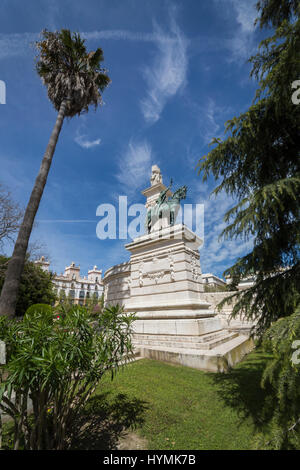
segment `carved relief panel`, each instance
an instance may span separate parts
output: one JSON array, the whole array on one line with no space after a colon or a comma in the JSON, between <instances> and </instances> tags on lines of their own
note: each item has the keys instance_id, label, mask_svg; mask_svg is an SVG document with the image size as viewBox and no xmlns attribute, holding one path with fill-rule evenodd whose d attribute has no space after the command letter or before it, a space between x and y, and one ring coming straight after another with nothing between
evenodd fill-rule
<instances>
[{"instance_id":1,"label":"carved relief panel","mask_svg":"<svg viewBox=\"0 0 300 470\"><path fill-rule=\"evenodd\" d=\"M174 264L174 259L173 255L170 250L166 256L155 256L146 260L140 262L139 267L139 285L141 288L144 284L144 279L149 279L153 281L157 284L164 279L166 275L170 276L171 281L175 281Z\"/></svg>"}]
</instances>

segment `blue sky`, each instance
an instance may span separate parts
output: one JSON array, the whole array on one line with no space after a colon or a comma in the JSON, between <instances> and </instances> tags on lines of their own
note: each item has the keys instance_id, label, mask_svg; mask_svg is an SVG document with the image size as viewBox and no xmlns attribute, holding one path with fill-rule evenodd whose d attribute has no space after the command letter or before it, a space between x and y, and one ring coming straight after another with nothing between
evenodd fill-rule
<instances>
[{"instance_id":1,"label":"blue sky","mask_svg":"<svg viewBox=\"0 0 300 470\"><path fill-rule=\"evenodd\" d=\"M256 51L263 34L254 26L256 0L61 0L0 0L0 79L6 83L6 105L0 105L0 180L12 193L15 200L25 207L57 114L47 98L47 93L34 68L35 49L31 46L42 29L55 30L65 28L82 33L89 51L102 46L105 59L104 63L112 82L103 95L104 105L96 111L65 121L58 144L31 240L43 244L53 269L60 274L71 261L80 264L83 275L95 264L104 271L113 265L130 259L123 240L99 240L96 235L97 218L96 211L99 204L108 203L116 205L119 195L128 195L128 203L144 203L141 191L149 186L151 165L157 164L161 169L166 184L172 176L175 188L186 183L188 187L187 204L205 204L204 245L200 251L202 271L221 275L238 257L249 251L252 243L241 240L218 241L218 236L224 227L223 216L234 202L223 193L217 199L208 197L217 183L211 178L204 185L195 168L199 158L207 153L210 139L223 136L225 121L245 111L251 104L257 85L249 76L250 66L246 60ZM6 246L7 255L11 253L12 246Z\"/></svg>"}]
</instances>

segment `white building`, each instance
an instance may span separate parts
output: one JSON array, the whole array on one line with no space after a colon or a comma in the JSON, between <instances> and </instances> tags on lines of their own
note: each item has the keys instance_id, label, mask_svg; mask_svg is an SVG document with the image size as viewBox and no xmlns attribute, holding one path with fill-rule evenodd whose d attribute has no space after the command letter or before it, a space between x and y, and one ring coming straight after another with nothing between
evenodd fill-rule
<instances>
[{"instance_id":1,"label":"white building","mask_svg":"<svg viewBox=\"0 0 300 470\"><path fill-rule=\"evenodd\" d=\"M80 266L76 266L73 261L71 265L66 267L64 272L59 275L55 273L54 276L53 281L58 298L62 298L65 297L71 299L72 303L83 305L89 299L100 299L103 293L102 270L98 270L96 265L93 269L88 271L88 276L80 277ZM50 264L43 256L35 262L39 266L45 271L49 272Z\"/></svg>"},{"instance_id":2,"label":"white building","mask_svg":"<svg viewBox=\"0 0 300 470\"><path fill-rule=\"evenodd\" d=\"M237 286L238 291L239 290L243 290L251 287L255 284L256 280L256 274L254 274L249 276L242 279L241 280ZM287 271L290 267L284 267L286 268L280 267L282 268L279 268L275 271L268 273L265 274L265 278L274 276L275 275L281 272ZM226 283L229 284L233 281L232 280L230 276L226 276Z\"/></svg>"},{"instance_id":3,"label":"white building","mask_svg":"<svg viewBox=\"0 0 300 470\"><path fill-rule=\"evenodd\" d=\"M238 290L243 290L253 286L255 282L255 275L244 278L239 282L237 286L236 286ZM226 283L227 285L231 284L232 280L230 276L226 276Z\"/></svg>"},{"instance_id":4,"label":"white building","mask_svg":"<svg viewBox=\"0 0 300 470\"><path fill-rule=\"evenodd\" d=\"M210 273L205 273L207 274L202 274L202 281L205 289L205 286L213 288L221 287L225 287L226 286L226 282L222 279L215 275Z\"/></svg>"}]
</instances>

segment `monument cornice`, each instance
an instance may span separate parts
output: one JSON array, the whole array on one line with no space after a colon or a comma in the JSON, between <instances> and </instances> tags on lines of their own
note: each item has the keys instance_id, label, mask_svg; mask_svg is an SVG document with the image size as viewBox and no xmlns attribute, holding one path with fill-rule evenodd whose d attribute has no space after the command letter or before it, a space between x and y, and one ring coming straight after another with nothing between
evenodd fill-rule
<instances>
[{"instance_id":1,"label":"monument cornice","mask_svg":"<svg viewBox=\"0 0 300 470\"><path fill-rule=\"evenodd\" d=\"M146 198L148 198L159 193L167 188L163 183L158 183L156 184L151 186L147 188L141 192ZM169 190L167 194L167 196L172 196L173 193Z\"/></svg>"},{"instance_id":2,"label":"monument cornice","mask_svg":"<svg viewBox=\"0 0 300 470\"><path fill-rule=\"evenodd\" d=\"M128 244L124 245L126 249L132 252L142 248L150 247L159 244L164 241L169 241L170 245L176 243L185 242L189 242L194 244L197 250L203 243L202 239L192 231L184 224L178 224L176 225L167 227L160 230L155 231L137 238Z\"/></svg>"}]
</instances>

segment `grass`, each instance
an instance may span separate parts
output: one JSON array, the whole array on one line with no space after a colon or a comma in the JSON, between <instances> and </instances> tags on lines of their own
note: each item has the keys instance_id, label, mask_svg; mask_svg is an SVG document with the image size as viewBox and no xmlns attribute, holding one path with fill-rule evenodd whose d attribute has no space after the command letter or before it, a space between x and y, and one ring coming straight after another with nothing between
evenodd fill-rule
<instances>
[{"instance_id":1,"label":"grass","mask_svg":"<svg viewBox=\"0 0 300 470\"><path fill-rule=\"evenodd\" d=\"M261 375L269 356L259 351L254 351L227 374L209 373L190 368L173 365L147 359L143 359L130 364L120 371L112 382L109 375L104 377L81 417L79 423L74 423L71 449L116 449L121 435L128 432L143 443L144 447L150 450L246 450L255 448L255 434L260 433L267 434L269 417L264 411L264 403L269 397L269 391L260 389ZM4 438L9 438L9 432ZM141 447L126 447L130 449Z\"/></svg>"},{"instance_id":2,"label":"grass","mask_svg":"<svg viewBox=\"0 0 300 470\"><path fill-rule=\"evenodd\" d=\"M97 413L97 407L105 409L108 420L119 424L119 435L124 429L133 428L138 436L147 439L147 449L158 450L176 449L195 450L240 449L245 450L254 448L254 435L258 432L267 432L268 417L264 413L263 406L269 391L260 389L260 379L268 356L260 352L252 352L228 374L216 374L203 372L198 370L145 359L130 364L111 381L109 377L104 377L91 403L93 414ZM113 433L114 438L110 440L108 449L114 447L118 436Z\"/></svg>"}]
</instances>

